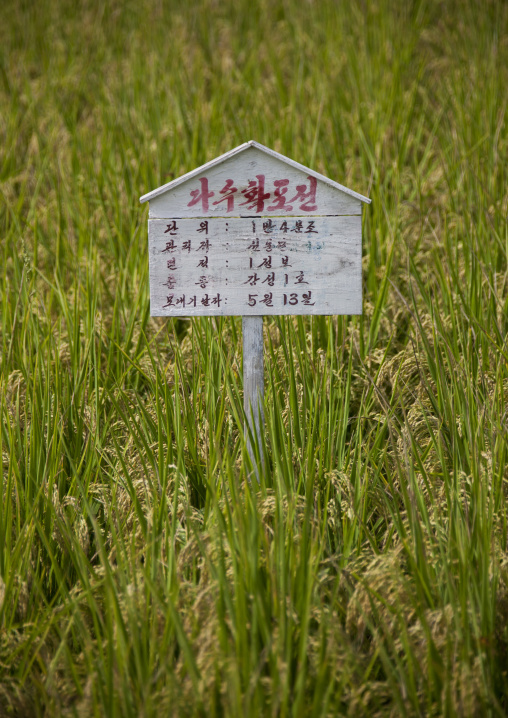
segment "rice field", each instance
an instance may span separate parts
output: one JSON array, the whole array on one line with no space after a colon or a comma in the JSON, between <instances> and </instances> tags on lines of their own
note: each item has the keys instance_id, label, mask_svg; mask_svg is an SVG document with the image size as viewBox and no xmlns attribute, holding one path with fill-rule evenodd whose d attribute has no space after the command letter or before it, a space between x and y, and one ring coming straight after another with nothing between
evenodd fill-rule
<instances>
[{"instance_id":1,"label":"rice field","mask_svg":"<svg viewBox=\"0 0 508 718\"><path fill-rule=\"evenodd\" d=\"M500 0L300 0L168 0L17 0L3 0L0 27L0 494L0 717L270 716L283 718L437 716L505 716L508 712L508 341L508 128L508 5ZM373 199L363 212L363 316L265 318L265 429L261 444L265 467L259 485L248 480L251 468L244 438L241 318L166 319L149 317L147 210L138 197L252 138Z\"/></svg>"}]
</instances>

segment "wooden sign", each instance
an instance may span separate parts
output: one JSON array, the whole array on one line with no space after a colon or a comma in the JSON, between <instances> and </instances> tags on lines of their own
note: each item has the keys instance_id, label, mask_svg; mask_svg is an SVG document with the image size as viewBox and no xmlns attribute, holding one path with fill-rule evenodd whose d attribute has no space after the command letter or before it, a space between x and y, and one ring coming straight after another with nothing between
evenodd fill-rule
<instances>
[{"instance_id":1,"label":"wooden sign","mask_svg":"<svg viewBox=\"0 0 508 718\"><path fill-rule=\"evenodd\" d=\"M370 203L369 199L255 142L251 141L141 197L140 202L149 201L149 249L151 316L195 316L242 315L243 346L245 431L247 449L258 482L263 469L261 446L264 392L263 353L263 315L298 314L360 314L362 310L361 265L361 203Z\"/></svg>"},{"instance_id":2,"label":"wooden sign","mask_svg":"<svg viewBox=\"0 0 508 718\"><path fill-rule=\"evenodd\" d=\"M251 140L201 167L141 197L141 202L149 201L149 249L151 316L277 315L286 314L360 314L362 310L361 267L361 203L370 203L369 199Z\"/></svg>"}]
</instances>

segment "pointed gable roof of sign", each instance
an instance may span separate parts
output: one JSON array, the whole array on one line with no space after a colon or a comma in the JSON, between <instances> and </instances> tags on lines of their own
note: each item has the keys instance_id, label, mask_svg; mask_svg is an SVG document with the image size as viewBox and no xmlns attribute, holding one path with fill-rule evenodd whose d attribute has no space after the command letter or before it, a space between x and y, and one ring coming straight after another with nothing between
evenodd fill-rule
<instances>
[{"instance_id":1,"label":"pointed gable roof of sign","mask_svg":"<svg viewBox=\"0 0 508 718\"><path fill-rule=\"evenodd\" d=\"M356 192L297 162L281 154L276 152L253 140L251 140L237 147L201 166L164 185L144 195L140 199L141 203L149 201L182 184L205 171L214 167L241 153L250 148L255 148L280 161L315 178L340 191L356 199L368 204L372 203L370 199Z\"/></svg>"}]
</instances>

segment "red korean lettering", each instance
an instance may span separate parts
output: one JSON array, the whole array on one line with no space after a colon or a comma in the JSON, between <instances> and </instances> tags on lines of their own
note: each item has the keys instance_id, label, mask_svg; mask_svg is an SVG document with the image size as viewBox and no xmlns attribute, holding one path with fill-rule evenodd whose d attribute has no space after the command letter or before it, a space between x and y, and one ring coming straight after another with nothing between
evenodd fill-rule
<instances>
[{"instance_id":1,"label":"red korean lettering","mask_svg":"<svg viewBox=\"0 0 508 718\"><path fill-rule=\"evenodd\" d=\"M255 271L254 274L249 276L248 279L242 284L248 284L252 286L255 286L260 279L260 278Z\"/></svg>"},{"instance_id":2,"label":"red korean lettering","mask_svg":"<svg viewBox=\"0 0 508 718\"><path fill-rule=\"evenodd\" d=\"M234 195L237 191L237 189L234 185L234 181L228 178L224 187L220 190L220 194L224 196L212 204L217 205L225 201L227 202L227 207L226 211L229 212L233 211L234 207Z\"/></svg>"},{"instance_id":3,"label":"red korean lettering","mask_svg":"<svg viewBox=\"0 0 508 718\"><path fill-rule=\"evenodd\" d=\"M168 287L168 289L173 290L176 284L176 279L171 275L167 276L167 281L162 285Z\"/></svg>"},{"instance_id":4,"label":"red korean lettering","mask_svg":"<svg viewBox=\"0 0 508 718\"><path fill-rule=\"evenodd\" d=\"M270 211L279 210L290 211L294 208L292 206L286 203L286 198L285 196L288 190L289 180L287 179L280 180L275 180L274 183L275 188L274 195L275 203L267 208Z\"/></svg>"},{"instance_id":5,"label":"red korean lettering","mask_svg":"<svg viewBox=\"0 0 508 718\"><path fill-rule=\"evenodd\" d=\"M304 272L302 271L300 271L296 278L295 284L308 284L308 282L304 280Z\"/></svg>"},{"instance_id":6,"label":"red korean lettering","mask_svg":"<svg viewBox=\"0 0 508 718\"><path fill-rule=\"evenodd\" d=\"M167 223L167 228L164 233L170 233L170 235L174 235L176 234L178 230L177 226L176 221L173 221L168 224Z\"/></svg>"},{"instance_id":7,"label":"red korean lettering","mask_svg":"<svg viewBox=\"0 0 508 718\"><path fill-rule=\"evenodd\" d=\"M201 242L197 250L194 251L198 251L196 252L202 251L206 253L208 252L211 246L209 241L208 239Z\"/></svg>"},{"instance_id":8,"label":"red korean lettering","mask_svg":"<svg viewBox=\"0 0 508 718\"><path fill-rule=\"evenodd\" d=\"M170 240L169 242L166 242L166 247L162 251L162 253L175 251L177 249L177 245L175 244L174 240Z\"/></svg>"},{"instance_id":9,"label":"red korean lettering","mask_svg":"<svg viewBox=\"0 0 508 718\"><path fill-rule=\"evenodd\" d=\"M254 210L258 213L264 212L264 202L270 198L270 193L265 193L265 175L256 175L256 181L252 180L248 182L248 187L241 192L247 200L240 205L248 205L248 209Z\"/></svg>"},{"instance_id":10,"label":"red korean lettering","mask_svg":"<svg viewBox=\"0 0 508 718\"><path fill-rule=\"evenodd\" d=\"M201 202L201 207L203 212L207 212L209 208L209 199L214 196L214 192L209 192L208 185L208 178L201 178L199 181L202 189L191 190L190 194L193 199L186 206L191 207Z\"/></svg>"},{"instance_id":11,"label":"red korean lettering","mask_svg":"<svg viewBox=\"0 0 508 718\"><path fill-rule=\"evenodd\" d=\"M308 212L317 210L316 198L317 184L317 180L309 175L307 178L309 181L309 187L307 190L307 185L296 185L297 194L290 201L290 203L300 203L300 210Z\"/></svg>"}]
</instances>

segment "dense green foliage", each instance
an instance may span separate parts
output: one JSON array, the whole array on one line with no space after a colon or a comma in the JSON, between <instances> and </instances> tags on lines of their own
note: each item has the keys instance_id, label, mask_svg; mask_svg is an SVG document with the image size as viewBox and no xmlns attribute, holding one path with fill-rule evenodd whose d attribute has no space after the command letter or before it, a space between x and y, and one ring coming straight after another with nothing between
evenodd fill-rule
<instances>
[{"instance_id":1,"label":"dense green foliage","mask_svg":"<svg viewBox=\"0 0 508 718\"><path fill-rule=\"evenodd\" d=\"M351 0L176 1L150 0L3 0L0 28L0 250L1 254L0 419L1 486L0 531L0 716L165 716L502 716L508 711L507 433L508 429L508 132L505 117L508 94L508 3L483 0ZM364 213L364 316L265 319L266 379L265 474L259 487L251 485L242 429L241 319L166 321L149 317L146 209L138 196L252 138L372 198Z\"/></svg>"}]
</instances>

